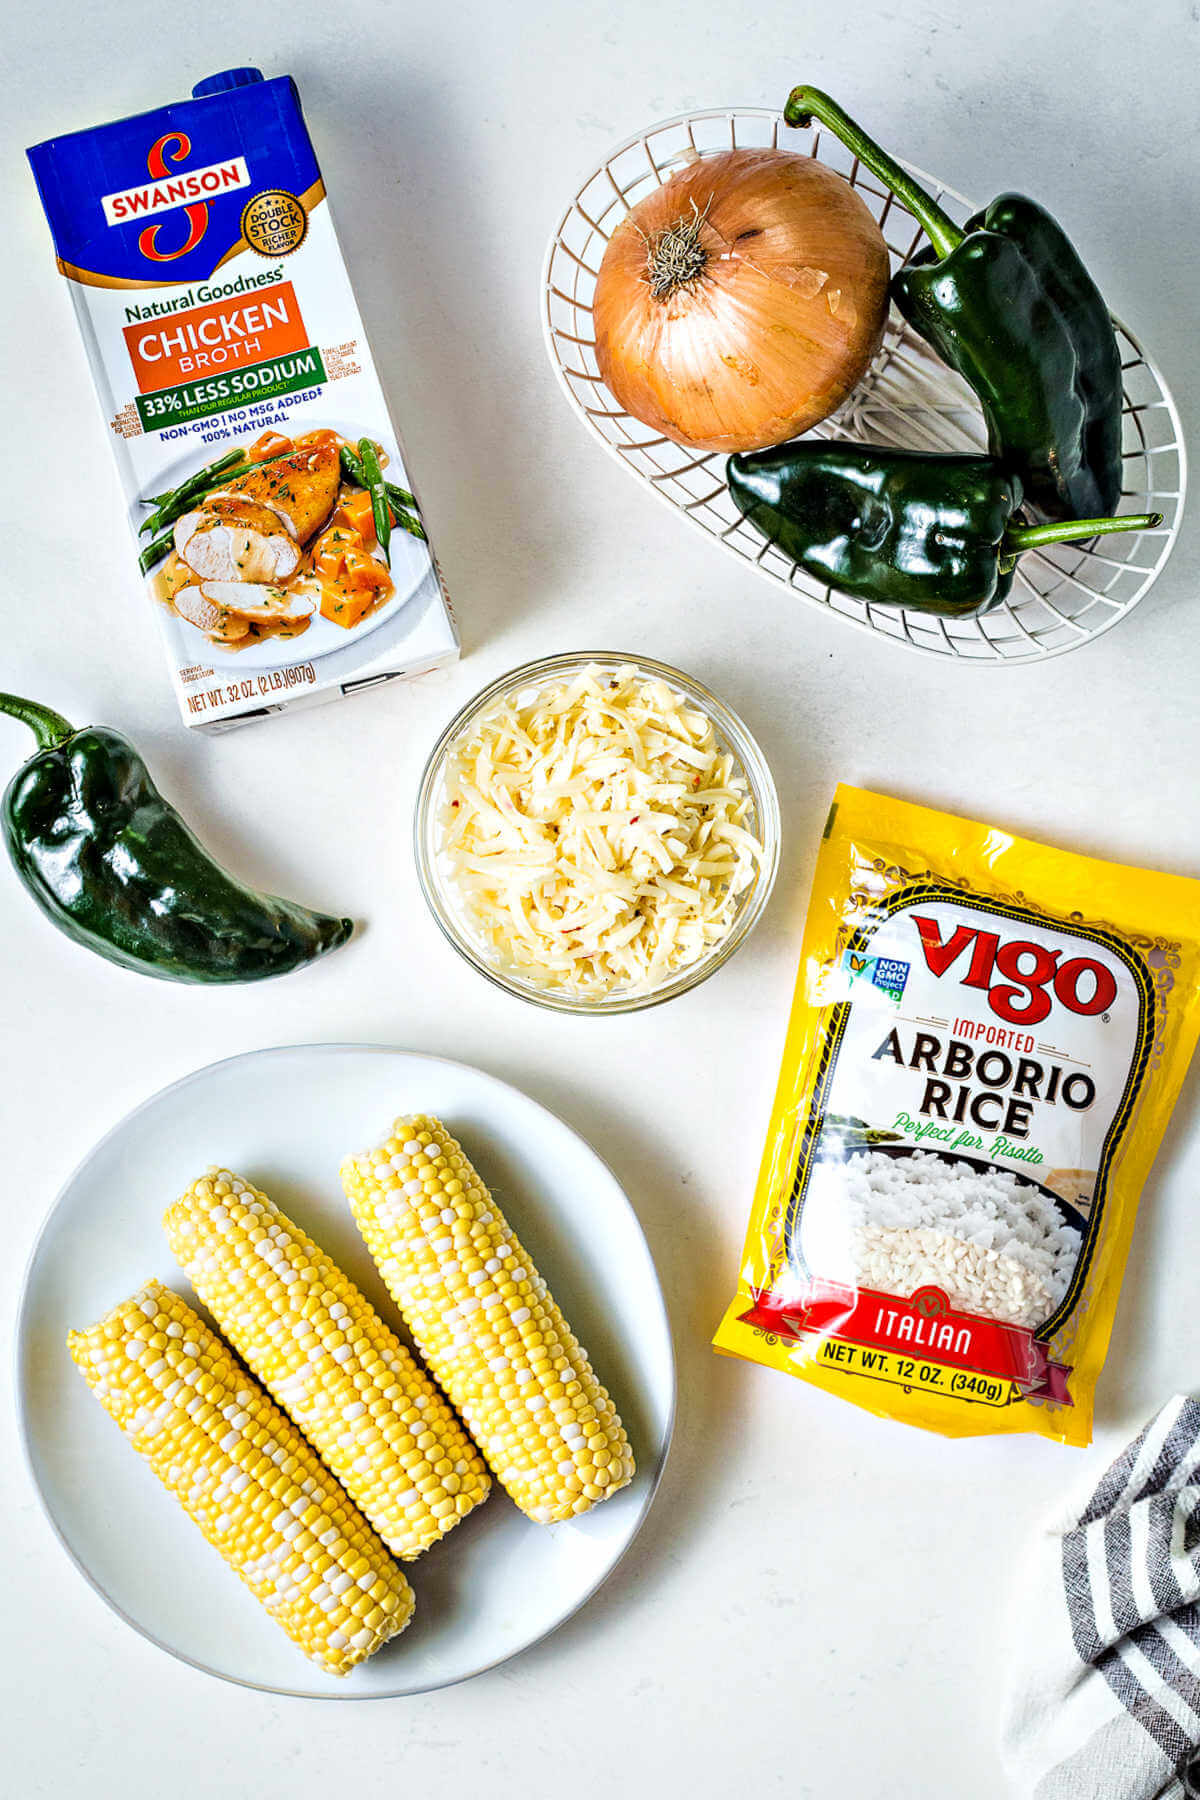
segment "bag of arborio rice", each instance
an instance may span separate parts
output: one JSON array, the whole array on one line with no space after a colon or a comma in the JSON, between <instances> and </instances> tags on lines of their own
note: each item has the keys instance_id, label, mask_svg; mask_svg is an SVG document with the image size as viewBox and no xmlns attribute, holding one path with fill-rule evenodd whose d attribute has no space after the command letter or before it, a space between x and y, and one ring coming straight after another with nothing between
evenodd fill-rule
<instances>
[{"instance_id":1,"label":"bag of arborio rice","mask_svg":"<svg viewBox=\"0 0 1200 1800\"><path fill-rule=\"evenodd\" d=\"M874 1412L951 1435L1032 1431L1076 1446L1089 1442L1095 1383L1106 1351L1139 1196L1200 1030L1200 882L1095 861L915 805L840 786L829 816L815 876L785 1052L735 1298L714 1341L719 1350L785 1370Z\"/></svg>"}]
</instances>

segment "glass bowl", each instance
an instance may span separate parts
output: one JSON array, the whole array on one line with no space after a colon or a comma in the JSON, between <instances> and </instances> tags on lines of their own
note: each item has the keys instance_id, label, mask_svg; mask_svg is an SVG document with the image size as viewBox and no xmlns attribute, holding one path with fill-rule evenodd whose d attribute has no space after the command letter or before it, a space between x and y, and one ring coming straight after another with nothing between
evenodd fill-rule
<instances>
[{"instance_id":1,"label":"glass bowl","mask_svg":"<svg viewBox=\"0 0 1200 1800\"><path fill-rule=\"evenodd\" d=\"M414 826L416 863L421 887L438 926L455 949L485 977L512 995L554 1011L588 1014L621 1014L661 1003L691 989L728 961L756 925L768 902L778 868L780 836L779 806L774 783L762 752L742 721L701 683L672 667L642 656L605 652L563 654L532 661L505 674L476 695L450 722L435 745L424 770L417 799ZM516 691L540 687L552 680L569 680L590 665L604 670L633 667L640 674L663 681L710 719L720 748L730 753L748 785L752 803L751 827L762 845L761 859L753 879L737 898L737 910L727 935L696 961L652 986L616 988L602 997L575 995L543 987L504 962L474 933L440 855L441 815L449 755L457 740L499 699Z\"/></svg>"}]
</instances>

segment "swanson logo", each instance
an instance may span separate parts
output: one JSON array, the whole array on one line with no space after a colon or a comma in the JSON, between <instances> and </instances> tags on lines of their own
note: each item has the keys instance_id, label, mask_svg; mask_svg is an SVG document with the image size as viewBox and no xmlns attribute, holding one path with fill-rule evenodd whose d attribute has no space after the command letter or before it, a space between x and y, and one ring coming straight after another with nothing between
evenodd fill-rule
<instances>
[{"instance_id":1,"label":"swanson logo","mask_svg":"<svg viewBox=\"0 0 1200 1800\"><path fill-rule=\"evenodd\" d=\"M1077 956L1062 960L1063 951L1022 939L1002 941L998 934L960 923L945 940L936 918L912 914L927 967L938 979L963 962L966 970L957 977L961 986L985 991L991 1011L1010 1024L1033 1025L1047 1018L1052 1008L1051 992L1069 1012L1090 1018L1106 1012L1117 996L1117 981L1109 965L1093 957Z\"/></svg>"},{"instance_id":2,"label":"swanson logo","mask_svg":"<svg viewBox=\"0 0 1200 1800\"><path fill-rule=\"evenodd\" d=\"M142 255L155 262L173 261L194 249L202 240L209 223L208 199L250 185L250 176L244 157L238 156L223 162L186 170L170 170L167 165L183 163L191 153L191 139L183 132L174 132L157 139L146 157L151 182L103 196L101 204L109 226L133 223L139 218L184 208L187 229L181 241L167 245L161 240L179 237L179 229L150 224L139 234L138 245Z\"/></svg>"}]
</instances>

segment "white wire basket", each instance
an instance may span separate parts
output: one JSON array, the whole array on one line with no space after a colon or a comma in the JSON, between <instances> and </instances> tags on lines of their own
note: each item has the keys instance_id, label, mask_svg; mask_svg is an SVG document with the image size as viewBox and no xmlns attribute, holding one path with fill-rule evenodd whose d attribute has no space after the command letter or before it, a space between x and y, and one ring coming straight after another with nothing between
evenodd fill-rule
<instances>
[{"instance_id":1,"label":"white wire basket","mask_svg":"<svg viewBox=\"0 0 1200 1800\"><path fill-rule=\"evenodd\" d=\"M978 619L947 619L860 601L828 587L801 570L743 519L727 490L724 454L692 452L657 434L622 410L600 375L593 342L592 301L599 266L611 233L636 203L690 159L736 148L780 145L816 156L845 175L879 220L895 269L905 263L925 241L915 219L834 136L817 125L794 130L773 110L748 108L697 112L664 122L623 142L582 186L550 242L544 278L544 324L549 352L561 385L579 416L610 453L663 500L736 556L811 605L918 652L978 663L1018 663L1039 660L1077 648L1114 626L1145 595L1161 571L1178 536L1186 485L1185 449L1178 413L1160 374L1128 329L1116 321L1124 374L1122 511L1162 513L1161 527L1023 554L1008 601ZM907 325L893 307L881 348L863 380L840 410L812 433L924 450L975 451L985 447L984 421L972 392ZM912 170L958 223L975 210L965 198L918 170Z\"/></svg>"}]
</instances>

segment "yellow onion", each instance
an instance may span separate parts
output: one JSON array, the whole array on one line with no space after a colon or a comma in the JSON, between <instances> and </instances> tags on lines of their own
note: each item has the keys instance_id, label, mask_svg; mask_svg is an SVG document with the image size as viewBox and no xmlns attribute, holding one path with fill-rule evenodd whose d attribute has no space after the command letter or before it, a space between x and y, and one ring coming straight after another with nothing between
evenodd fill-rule
<instances>
[{"instance_id":1,"label":"yellow onion","mask_svg":"<svg viewBox=\"0 0 1200 1800\"><path fill-rule=\"evenodd\" d=\"M880 229L868 208L844 178L811 157L784 150L742 149L697 159L640 202L613 233L600 268L593 303L597 359L604 380L626 412L678 443L705 450L736 451L768 447L805 431L836 410L863 375L881 340L888 304L889 257Z\"/></svg>"}]
</instances>

